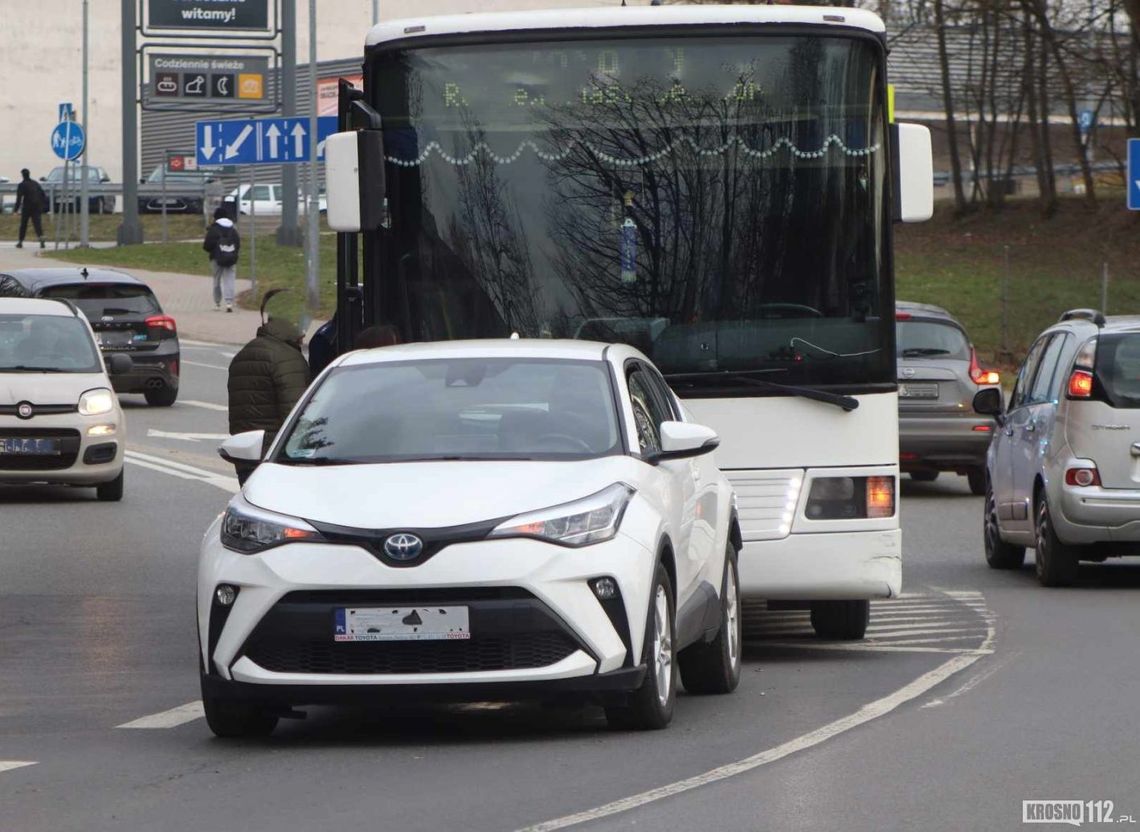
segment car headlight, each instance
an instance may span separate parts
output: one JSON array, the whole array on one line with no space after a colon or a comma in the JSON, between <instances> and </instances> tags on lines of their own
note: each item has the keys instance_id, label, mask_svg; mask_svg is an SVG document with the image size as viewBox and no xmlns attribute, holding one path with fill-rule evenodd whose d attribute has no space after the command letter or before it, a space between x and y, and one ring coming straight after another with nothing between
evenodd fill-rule
<instances>
[{"instance_id":1,"label":"car headlight","mask_svg":"<svg viewBox=\"0 0 1140 832\"><path fill-rule=\"evenodd\" d=\"M113 391L103 388L97 388L85 392L81 395L78 406L78 410L81 415L90 416L102 415L110 412L114 409L115 399Z\"/></svg>"},{"instance_id":2,"label":"car headlight","mask_svg":"<svg viewBox=\"0 0 1140 832\"><path fill-rule=\"evenodd\" d=\"M321 534L299 519L263 512L257 512L230 506L223 516L221 527L221 542L227 548L245 554L253 554L275 546L294 542L322 540Z\"/></svg>"},{"instance_id":3,"label":"car headlight","mask_svg":"<svg viewBox=\"0 0 1140 832\"><path fill-rule=\"evenodd\" d=\"M626 508L636 490L624 483L616 483L598 492L579 500L516 516L496 527L489 536L493 538L512 537L532 537L567 546L579 547L611 539L616 535Z\"/></svg>"}]
</instances>

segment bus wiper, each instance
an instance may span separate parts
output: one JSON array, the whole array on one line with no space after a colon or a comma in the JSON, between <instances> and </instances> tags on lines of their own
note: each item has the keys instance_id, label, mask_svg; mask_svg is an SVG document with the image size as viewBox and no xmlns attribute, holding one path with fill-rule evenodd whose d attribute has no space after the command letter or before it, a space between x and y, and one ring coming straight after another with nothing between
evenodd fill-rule
<instances>
[{"instance_id":1,"label":"bus wiper","mask_svg":"<svg viewBox=\"0 0 1140 832\"><path fill-rule=\"evenodd\" d=\"M951 354L949 350L938 348L917 348L905 348L902 352L902 357L914 357L925 356L946 355Z\"/></svg>"},{"instance_id":2,"label":"bus wiper","mask_svg":"<svg viewBox=\"0 0 1140 832\"><path fill-rule=\"evenodd\" d=\"M721 379L761 388L776 392L781 392L840 407L847 413L859 408L859 401L853 397L804 386L782 384L762 379L752 378L748 373L759 373L785 371L781 368L777 370L743 371L721 371L705 373L680 373L664 375L666 381L692 382L707 379Z\"/></svg>"}]
</instances>

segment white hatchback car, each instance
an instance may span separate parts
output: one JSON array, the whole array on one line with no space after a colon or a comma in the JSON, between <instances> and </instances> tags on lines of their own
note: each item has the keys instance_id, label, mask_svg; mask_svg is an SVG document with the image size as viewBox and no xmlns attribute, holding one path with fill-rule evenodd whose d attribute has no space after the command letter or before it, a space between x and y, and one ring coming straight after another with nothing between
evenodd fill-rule
<instances>
[{"instance_id":1,"label":"white hatchback car","mask_svg":"<svg viewBox=\"0 0 1140 832\"><path fill-rule=\"evenodd\" d=\"M718 442L711 429L692 423L653 365L633 347L578 341L484 340L407 345L346 354L326 369L296 408L246 485L206 534L201 551L197 604L203 700L209 727L220 736L265 734L295 705L354 701L582 697L602 703L612 724L659 729L672 719L678 676L690 692L730 692L740 679L741 631L736 556L741 544L731 487L708 453ZM261 460L261 431L231 437L221 448L227 459Z\"/></svg>"},{"instance_id":2,"label":"white hatchback car","mask_svg":"<svg viewBox=\"0 0 1140 832\"><path fill-rule=\"evenodd\" d=\"M0 298L0 483L38 482L95 487L100 501L120 501L123 491L124 418L87 319L71 302L48 299ZM106 360L112 372L129 372L132 362L128 355L110 355Z\"/></svg>"}]
</instances>

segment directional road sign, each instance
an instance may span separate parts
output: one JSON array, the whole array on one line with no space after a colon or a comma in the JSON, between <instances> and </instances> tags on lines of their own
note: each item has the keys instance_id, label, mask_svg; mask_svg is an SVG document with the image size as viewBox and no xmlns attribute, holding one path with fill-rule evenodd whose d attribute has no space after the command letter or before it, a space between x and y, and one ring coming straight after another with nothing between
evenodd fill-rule
<instances>
[{"instance_id":1,"label":"directional road sign","mask_svg":"<svg viewBox=\"0 0 1140 832\"><path fill-rule=\"evenodd\" d=\"M71 121L61 121L53 130L51 136L51 146L54 153L61 159L67 161L74 161L82 155L85 144L85 134L81 125Z\"/></svg>"},{"instance_id":2,"label":"directional road sign","mask_svg":"<svg viewBox=\"0 0 1140 832\"><path fill-rule=\"evenodd\" d=\"M289 164L307 162L310 152L309 118L305 117L213 121L200 121L196 123L196 148L197 160L200 165ZM327 116L318 118L317 159L323 159L324 140L336 130L336 116Z\"/></svg>"},{"instance_id":3,"label":"directional road sign","mask_svg":"<svg viewBox=\"0 0 1140 832\"><path fill-rule=\"evenodd\" d=\"M1127 206L1129 210L1140 211L1140 138L1129 138L1128 143L1128 164L1127 177L1128 187Z\"/></svg>"}]
</instances>

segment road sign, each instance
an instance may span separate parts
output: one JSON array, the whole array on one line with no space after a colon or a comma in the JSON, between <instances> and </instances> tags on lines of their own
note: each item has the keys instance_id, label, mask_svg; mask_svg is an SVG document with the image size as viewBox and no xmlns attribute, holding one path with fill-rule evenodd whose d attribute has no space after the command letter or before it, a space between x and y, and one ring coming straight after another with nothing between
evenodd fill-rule
<instances>
[{"instance_id":1,"label":"road sign","mask_svg":"<svg viewBox=\"0 0 1140 832\"><path fill-rule=\"evenodd\" d=\"M67 161L74 161L82 155L85 144L85 134L82 126L70 120L60 122L53 130L51 136L51 146L54 153L61 159Z\"/></svg>"},{"instance_id":2,"label":"road sign","mask_svg":"<svg viewBox=\"0 0 1140 832\"><path fill-rule=\"evenodd\" d=\"M196 152L198 165L292 164L306 162L310 153L309 119L305 117L214 121L200 121L196 123ZM336 117L327 116L318 118L317 159L323 159L324 140L336 130Z\"/></svg>"},{"instance_id":3,"label":"road sign","mask_svg":"<svg viewBox=\"0 0 1140 832\"><path fill-rule=\"evenodd\" d=\"M244 0L222 4L214 0L147 0L147 26L152 29L210 29L218 31L264 30L269 29L269 0Z\"/></svg>"},{"instance_id":4,"label":"road sign","mask_svg":"<svg viewBox=\"0 0 1140 832\"><path fill-rule=\"evenodd\" d=\"M62 102L59 104L58 117L58 121L61 122L74 120L74 112L72 102Z\"/></svg>"},{"instance_id":5,"label":"road sign","mask_svg":"<svg viewBox=\"0 0 1140 832\"><path fill-rule=\"evenodd\" d=\"M1091 110L1086 109L1081 111L1078 116L1078 124L1081 134L1087 134L1095 123L1095 113Z\"/></svg>"},{"instance_id":6,"label":"road sign","mask_svg":"<svg viewBox=\"0 0 1140 832\"><path fill-rule=\"evenodd\" d=\"M165 101L194 100L261 102L265 100L267 91L267 80L270 70L268 56L177 54L164 53L149 55L150 78L149 95L144 102L154 99L161 99Z\"/></svg>"},{"instance_id":7,"label":"road sign","mask_svg":"<svg viewBox=\"0 0 1140 832\"><path fill-rule=\"evenodd\" d=\"M1128 187L1127 206L1129 210L1140 211L1140 138L1129 138L1128 143L1128 158L1127 175Z\"/></svg>"}]
</instances>

